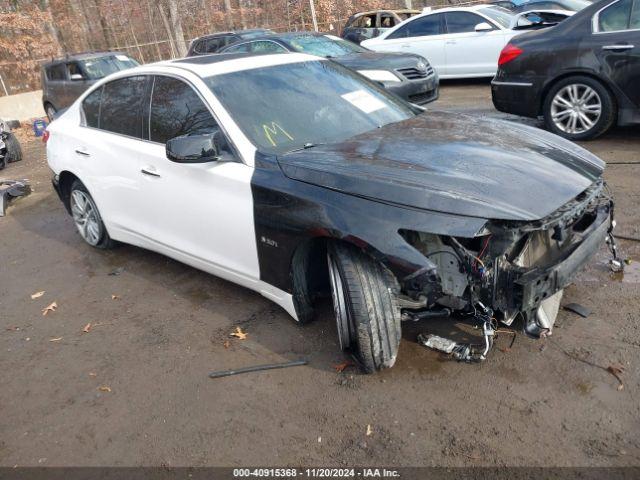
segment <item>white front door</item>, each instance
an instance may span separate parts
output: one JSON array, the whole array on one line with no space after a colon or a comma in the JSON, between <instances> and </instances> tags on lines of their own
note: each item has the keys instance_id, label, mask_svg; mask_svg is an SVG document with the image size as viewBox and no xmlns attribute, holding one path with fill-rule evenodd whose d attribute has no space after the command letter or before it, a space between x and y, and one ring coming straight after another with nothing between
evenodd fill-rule
<instances>
[{"instance_id":1,"label":"white front door","mask_svg":"<svg viewBox=\"0 0 640 480\"><path fill-rule=\"evenodd\" d=\"M445 14L447 30L445 45L446 64L445 77L471 77L494 76L497 70L497 61L505 42L505 31L500 29L481 16L471 12L459 12L449 12ZM476 26L483 23L491 25L492 29L485 31L476 31Z\"/></svg>"},{"instance_id":2,"label":"white front door","mask_svg":"<svg viewBox=\"0 0 640 480\"><path fill-rule=\"evenodd\" d=\"M219 127L200 97L192 87L180 79L156 75L152 93L148 128L150 141L144 155L140 155L143 201L143 209L147 212L144 221L149 226L150 236L156 249L179 260L246 286L259 279L259 271L255 232L251 183L253 168L240 162L229 152L224 153L220 161L204 163L177 163L167 159L165 145L167 140L181 135L211 133Z\"/></svg>"},{"instance_id":3,"label":"white front door","mask_svg":"<svg viewBox=\"0 0 640 480\"><path fill-rule=\"evenodd\" d=\"M374 39L364 43L366 47L376 51L412 53L424 56L439 74L443 72L446 67L445 60L445 43L446 35L443 35L444 14L433 14L415 18L393 31L384 38Z\"/></svg>"}]
</instances>

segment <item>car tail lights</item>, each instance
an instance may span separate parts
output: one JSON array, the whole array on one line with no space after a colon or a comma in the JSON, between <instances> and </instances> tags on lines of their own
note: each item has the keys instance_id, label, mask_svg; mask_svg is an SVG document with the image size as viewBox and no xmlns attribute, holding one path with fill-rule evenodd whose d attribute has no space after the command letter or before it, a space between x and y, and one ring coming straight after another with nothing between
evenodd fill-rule
<instances>
[{"instance_id":1,"label":"car tail lights","mask_svg":"<svg viewBox=\"0 0 640 480\"><path fill-rule=\"evenodd\" d=\"M522 49L510 43L503 48L500 54L498 62L498 66L501 66L513 60L519 56L523 53Z\"/></svg>"}]
</instances>

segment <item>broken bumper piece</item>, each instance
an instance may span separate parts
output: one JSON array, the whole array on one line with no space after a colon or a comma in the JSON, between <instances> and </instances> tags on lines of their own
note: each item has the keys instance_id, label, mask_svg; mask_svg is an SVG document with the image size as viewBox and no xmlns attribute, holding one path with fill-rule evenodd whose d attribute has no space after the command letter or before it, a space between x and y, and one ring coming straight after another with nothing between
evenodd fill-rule
<instances>
[{"instance_id":1,"label":"broken bumper piece","mask_svg":"<svg viewBox=\"0 0 640 480\"><path fill-rule=\"evenodd\" d=\"M27 180L0 180L0 216L4 216L9 203L15 198L28 195L32 192Z\"/></svg>"}]
</instances>

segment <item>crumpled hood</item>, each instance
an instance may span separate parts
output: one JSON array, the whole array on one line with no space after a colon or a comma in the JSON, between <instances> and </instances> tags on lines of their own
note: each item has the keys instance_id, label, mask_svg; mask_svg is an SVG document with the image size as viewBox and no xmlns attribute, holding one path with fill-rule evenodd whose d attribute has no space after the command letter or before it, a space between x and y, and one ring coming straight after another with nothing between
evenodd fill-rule
<instances>
[{"instance_id":1,"label":"crumpled hood","mask_svg":"<svg viewBox=\"0 0 640 480\"><path fill-rule=\"evenodd\" d=\"M349 194L400 205L461 215L491 219L531 221L545 217L575 197L601 176L605 165L600 159L575 144L544 131L512 122L452 113L430 112L362 134L339 143L323 145L279 156L278 161L285 175L290 178Z\"/></svg>"}]
</instances>

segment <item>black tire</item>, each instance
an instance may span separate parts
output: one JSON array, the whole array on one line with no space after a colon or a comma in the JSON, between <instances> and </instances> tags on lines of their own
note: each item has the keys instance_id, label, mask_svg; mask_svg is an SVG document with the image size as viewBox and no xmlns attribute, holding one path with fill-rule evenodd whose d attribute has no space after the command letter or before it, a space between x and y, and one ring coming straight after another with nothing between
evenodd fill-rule
<instances>
[{"instance_id":1,"label":"black tire","mask_svg":"<svg viewBox=\"0 0 640 480\"><path fill-rule=\"evenodd\" d=\"M75 180L72 185L69 194L70 209L73 217L73 203L74 201L73 196L75 191L82 192L90 202L92 207L95 211L98 228L97 241L94 243L86 239L82 232L79 232L84 241L94 247L102 249L109 249L114 248L117 244L109 235L94 200L84 185L80 180ZM81 227L75 222L75 217L74 216L74 222L79 231Z\"/></svg>"},{"instance_id":2,"label":"black tire","mask_svg":"<svg viewBox=\"0 0 640 480\"><path fill-rule=\"evenodd\" d=\"M57 111L54 106L50 103L45 103L44 105L44 109L48 118L50 124L54 119L55 115Z\"/></svg>"},{"instance_id":3,"label":"black tire","mask_svg":"<svg viewBox=\"0 0 640 480\"><path fill-rule=\"evenodd\" d=\"M327 254L332 295L341 348L354 353L360 362L362 369L367 373L372 373L394 365L398 351L401 335L401 315L396 296L399 289L395 277L384 266L356 248L345 244L335 243L329 245Z\"/></svg>"},{"instance_id":4,"label":"black tire","mask_svg":"<svg viewBox=\"0 0 640 480\"><path fill-rule=\"evenodd\" d=\"M556 83L551 87L544 100L543 109L543 114L546 127L549 131L573 141L580 141L593 139L605 133L615 123L617 115L617 107L615 99L608 89L600 82L590 77L577 75L565 78ZM599 98L601 106L601 112L599 117L590 128L578 133L573 133L567 132L560 128L554 121L552 117L553 100L559 92L571 85L586 86L594 90Z\"/></svg>"},{"instance_id":5,"label":"black tire","mask_svg":"<svg viewBox=\"0 0 640 480\"><path fill-rule=\"evenodd\" d=\"M9 133L5 141L6 147L7 147L6 162L11 163L16 162L22 160L22 151L21 146L19 142L13 133Z\"/></svg>"},{"instance_id":6,"label":"black tire","mask_svg":"<svg viewBox=\"0 0 640 480\"><path fill-rule=\"evenodd\" d=\"M299 323L304 324L310 323L314 319L315 313L313 305L313 297L310 291L309 286L310 271L309 250L305 248L297 251L294 257L293 279L293 299L296 312Z\"/></svg>"}]
</instances>

